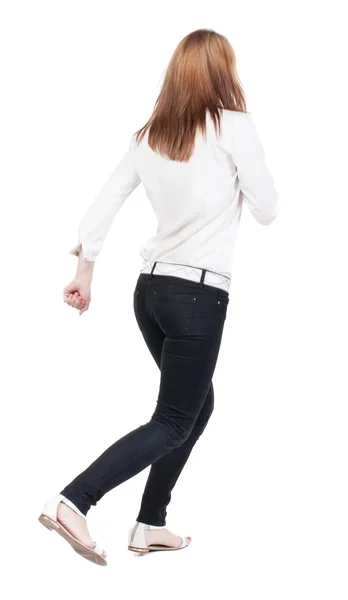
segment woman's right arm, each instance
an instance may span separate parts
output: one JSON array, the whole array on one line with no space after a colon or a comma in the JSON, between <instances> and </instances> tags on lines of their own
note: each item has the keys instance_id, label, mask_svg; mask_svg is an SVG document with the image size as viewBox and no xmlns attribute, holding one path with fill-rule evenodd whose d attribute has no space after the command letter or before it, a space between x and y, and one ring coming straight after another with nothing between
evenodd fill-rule
<instances>
[{"instance_id":1,"label":"woman's right arm","mask_svg":"<svg viewBox=\"0 0 348 600\"><path fill-rule=\"evenodd\" d=\"M239 113L234 121L234 128L231 141L231 153L233 161L236 167L241 190L244 203L246 204L254 217L258 222L264 225L268 225L274 220L278 213L279 209L279 199L278 194L274 186L274 181L272 176L266 165L265 159L265 155L261 141L252 118L246 113Z\"/></svg>"}]
</instances>

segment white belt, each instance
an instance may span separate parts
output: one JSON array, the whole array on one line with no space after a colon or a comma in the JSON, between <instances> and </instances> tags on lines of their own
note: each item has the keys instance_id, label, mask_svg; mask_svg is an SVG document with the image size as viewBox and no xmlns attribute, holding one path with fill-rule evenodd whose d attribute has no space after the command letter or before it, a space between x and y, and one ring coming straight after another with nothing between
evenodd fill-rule
<instances>
[{"instance_id":1,"label":"white belt","mask_svg":"<svg viewBox=\"0 0 348 600\"><path fill-rule=\"evenodd\" d=\"M204 269L187 265L181 265L174 263L168 263L160 261L156 261L155 268L153 269L154 263L147 263L144 261L141 269L141 273L152 273L155 275L168 275L177 277L197 282L201 282L202 273ZM230 278L222 274L206 270L203 280L204 284L213 286L228 291L230 284Z\"/></svg>"}]
</instances>

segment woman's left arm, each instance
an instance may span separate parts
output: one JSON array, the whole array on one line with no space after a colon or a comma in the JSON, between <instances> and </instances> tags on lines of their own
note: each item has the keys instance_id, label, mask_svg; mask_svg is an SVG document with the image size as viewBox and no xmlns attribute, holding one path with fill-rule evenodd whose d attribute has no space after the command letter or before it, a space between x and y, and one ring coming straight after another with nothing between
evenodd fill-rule
<instances>
[{"instance_id":1,"label":"woman's left arm","mask_svg":"<svg viewBox=\"0 0 348 600\"><path fill-rule=\"evenodd\" d=\"M78 242L69 252L76 256L81 256L80 250L82 246L82 260L87 261L94 262L99 254L112 223L116 215L124 202L131 193L139 184L141 180L136 170L134 162L136 145L136 137L134 133L131 139L129 147L124 156L98 193L82 218L80 223L79 230Z\"/></svg>"}]
</instances>

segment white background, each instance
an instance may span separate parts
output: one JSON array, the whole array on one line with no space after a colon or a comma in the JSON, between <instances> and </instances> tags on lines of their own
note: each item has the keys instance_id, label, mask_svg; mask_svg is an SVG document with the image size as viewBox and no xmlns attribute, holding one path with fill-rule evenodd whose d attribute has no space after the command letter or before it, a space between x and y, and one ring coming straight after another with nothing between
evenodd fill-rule
<instances>
[{"instance_id":1,"label":"white background","mask_svg":"<svg viewBox=\"0 0 348 600\"><path fill-rule=\"evenodd\" d=\"M238 600L347 599L347 333L347 102L343 2L220 1L208 2L24 1L7 0L1 6L1 198L2 360L1 513L2 586L7 585L6 598L138 598L228 597ZM82 315L62 302L63 287L74 277L77 259L67 252L76 242L80 217L128 147L130 136L145 123L152 111L166 66L178 42L191 30L210 27L227 36L235 49L239 74L282 202L281 213L270 227L259 226L245 209L235 254L230 306L215 377L216 409L178 482L168 509L167 525L176 533L193 537L189 550L138 557L127 551L127 533L136 518L148 469L107 494L87 515L91 534L109 552L109 566L102 570L74 553L63 540L37 522L41 506L119 437L149 419L155 407L160 375L142 339L133 314L132 297L141 262L137 248L155 233L156 223L141 185L126 201L114 223L95 267L90 310Z\"/></svg>"}]
</instances>

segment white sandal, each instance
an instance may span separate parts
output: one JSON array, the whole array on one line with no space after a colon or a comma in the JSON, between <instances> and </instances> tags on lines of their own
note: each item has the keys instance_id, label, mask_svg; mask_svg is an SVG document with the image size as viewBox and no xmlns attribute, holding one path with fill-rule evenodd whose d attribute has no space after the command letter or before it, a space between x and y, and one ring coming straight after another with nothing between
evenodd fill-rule
<instances>
[{"instance_id":1,"label":"white sandal","mask_svg":"<svg viewBox=\"0 0 348 600\"><path fill-rule=\"evenodd\" d=\"M172 547L164 545L147 545L145 535L145 529L156 529L156 527L147 525L143 523L137 521L135 525L130 529L128 539L128 550L143 553L153 551L169 551L178 550L187 547L191 541L191 538L188 536L183 539L180 535L182 542L179 547Z\"/></svg>"},{"instance_id":2,"label":"white sandal","mask_svg":"<svg viewBox=\"0 0 348 600\"><path fill-rule=\"evenodd\" d=\"M58 505L62 502L74 510L79 515L86 519L86 517L71 501L60 494L58 494L45 505L38 520L43 525L50 530L56 531L60 535L69 543L76 552L88 560L101 566L106 566L107 562L104 556L102 556L104 549L97 545L93 548L88 547L73 536L57 519Z\"/></svg>"}]
</instances>

